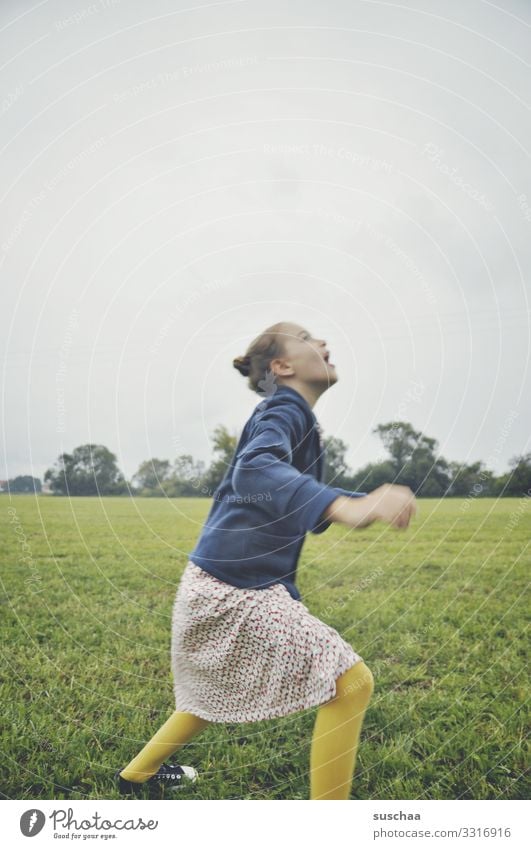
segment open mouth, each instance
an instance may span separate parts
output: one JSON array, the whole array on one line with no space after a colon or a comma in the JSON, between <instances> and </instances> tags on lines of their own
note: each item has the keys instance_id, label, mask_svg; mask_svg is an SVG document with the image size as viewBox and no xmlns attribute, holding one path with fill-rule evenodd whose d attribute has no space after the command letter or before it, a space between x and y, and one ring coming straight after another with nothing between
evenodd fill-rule
<instances>
[{"instance_id":1,"label":"open mouth","mask_svg":"<svg viewBox=\"0 0 531 849\"><path fill-rule=\"evenodd\" d=\"M329 366L334 368L335 367L333 363L330 362L330 354L327 350L323 356L323 357L325 361Z\"/></svg>"}]
</instances>

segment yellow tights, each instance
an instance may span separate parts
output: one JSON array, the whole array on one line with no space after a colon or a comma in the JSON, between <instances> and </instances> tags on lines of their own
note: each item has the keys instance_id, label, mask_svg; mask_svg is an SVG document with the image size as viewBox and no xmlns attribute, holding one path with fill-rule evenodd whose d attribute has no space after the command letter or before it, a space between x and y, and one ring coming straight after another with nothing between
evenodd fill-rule
<instances>
[{"instance_id":1,"label":"yellow tights","mask_svg":"<svg viewBox=\"0 0 531 849\"><path fill-rule=\"evenodd\" d=\"M363 661L359 661L336 680L336 696L331 700L319 706L314 727L310 755L310 800L348 800L355 767L358 744L365 713L374 688L373 674Z\"/></svg>"},{"instance_id":2,"label":"yellow tights","mask_svg":"<svg viewBox=\"0 0 531 849\"><path fill-rule=\"evenodd\" d=\"M190 713L175 711L144 747L120 773L123 778L135 782L143 782L156 773L162 763L193 736L210 723L205 720Z\"/></svg>"},{"instance_id":3,"label":"yellow tights","mask_svg":"<svg viewBox=\"0 0 531 849\"><path fill-rule=\"evenodd\" d=\"M372 673L363 661L359 661L336 680L336 696L331 700L319 706L314 727L310 755L310 799L348 799L355 766L357 749L363 720L374 686ZM122 777L130 781L141 783L156 773L161 764L177 750L210 723L206 720L186 712L175 711L140 752L121 772Z\"/></svg>"}]
</instances>

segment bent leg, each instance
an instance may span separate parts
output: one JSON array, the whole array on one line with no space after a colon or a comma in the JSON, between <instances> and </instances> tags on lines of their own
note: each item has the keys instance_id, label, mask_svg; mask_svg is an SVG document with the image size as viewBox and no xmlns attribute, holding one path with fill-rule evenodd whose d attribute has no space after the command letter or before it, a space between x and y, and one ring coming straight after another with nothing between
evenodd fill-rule
<instances>
[{"instance_id":1,"label":"bent leg","mask_svg":"<svg viewBox=\"0 0 531 849\"><path fill-rule=\"evenodd\" d=\"M191 713L175 711L144 747L120 773L123 778L135 782L143 782L156 773L163 762L168 757L206 726L210 722Z\"/></svg>"},{"instance_id":2,"label":"bent leg","mask_svg":"<svg viewBox=\"0 0 531 849\"><path fill-rule=\"evenodd\" d=\"M374 679L371 671L363 661L359 661L336 680L336 697L319 706L314 727L310 756L310 799L349 799L352 780L354 774L358 744L365 713L374 689Z\"/></svg>"}]
</instances>

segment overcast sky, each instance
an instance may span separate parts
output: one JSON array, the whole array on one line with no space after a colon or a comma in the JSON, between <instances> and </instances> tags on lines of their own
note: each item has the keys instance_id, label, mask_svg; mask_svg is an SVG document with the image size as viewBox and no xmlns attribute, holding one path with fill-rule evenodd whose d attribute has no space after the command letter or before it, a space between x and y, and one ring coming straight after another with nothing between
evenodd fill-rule
<instances>
[{"instance_id":1,"label":"overcast sky","mask_svg":"<svg viewBox=\"0 0 531 849\"><path fill-rule=\"evenodd\" d=\"M438 442L441 453L451 461L483 461L500 474L511 456L530 450L530 422L531 122L529 118L531 6L526 0L491 3L478 0L367 2L352 0L247 0L227 2L1 0L0 15L2 57L0 217L2 388L2 479L21 474L41 476L60 454L86 442L102 443L114 452L127 477L148 457L173 459L184 452L209 461L212 431L220 422L239 432L259 399L230 363L262 329L279 320L295 321L327 341L340 381L319 399L314 410L326 434L341 437L349 446L348 461L354 470L383 454L372 429L379 423L403 418Z\"/></svg>"}]
</instances>

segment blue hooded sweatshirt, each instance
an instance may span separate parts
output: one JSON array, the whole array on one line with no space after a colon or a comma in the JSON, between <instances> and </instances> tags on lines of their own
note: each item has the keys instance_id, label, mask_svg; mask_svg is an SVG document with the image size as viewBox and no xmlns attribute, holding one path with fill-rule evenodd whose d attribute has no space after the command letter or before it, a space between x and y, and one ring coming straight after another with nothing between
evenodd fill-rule
<instances>
[{"instance_id":1,"label":"blue hooded sweatshirt","mask_svg":"<svg viewBox=\"0 0 531 849\"><path fill-rule=\"evenodd\" d=\"M291 386L277 385L273 394L257 405L244 427L233 457L221 482L215 491L211 508L195 547L188 558L199 567L222 581L241 588L264 589L274 584L283 584L294 599L299 600L300 594L295 584L297 564L307 531L320 534L332 524L321 518L324 511L339 495L354 497L365 496L366 492L352 492L323 483L324 463L324 448L319 425L311 407L304 397Z\"/></svg>"}]
</instances>

